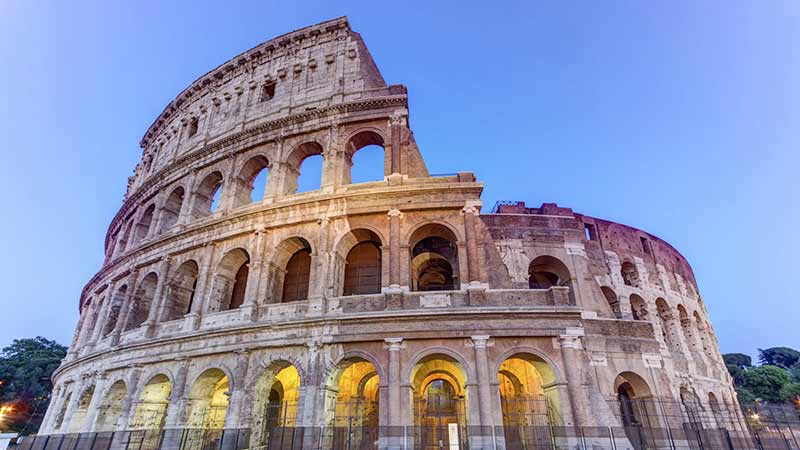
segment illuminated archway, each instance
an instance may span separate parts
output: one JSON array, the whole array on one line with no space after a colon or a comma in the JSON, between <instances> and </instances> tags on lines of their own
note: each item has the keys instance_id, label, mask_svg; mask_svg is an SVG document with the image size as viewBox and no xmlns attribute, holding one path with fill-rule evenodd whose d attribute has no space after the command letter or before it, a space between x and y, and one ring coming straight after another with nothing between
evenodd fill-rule
<instances>
[{"instance_id":1,"label":"illuminated archway","mask_svg":"<svg viewBox=\"0 0 800 450\"><path fill-rule=\"evenodd\" d=\"M229 401L229 379L223 371L215 368L204 371L195 381L192 386L187 407L186 422L188 427L209 430L223 429Z\"/></svg>"},{"instance_id":2,"label":"illuminated archway","mask_svg":"<svg viewBox=\"0 0 800 450\"><path fill-rule=\"evenodd\" d=\"M99 432L111 431L115 431L121 410L121 405L127 394L127 388L124 381L119 380L112 384L106 393L99 408L95 425L95 430Z\"/></svg>"},{"instance_id":3,"label":"illuminated archway","mask_svg":"<svg viewBox=\"0 0 800 450\"><path fill-rule=\"evenodd\" d=\"M162 429L163 427L172 387L170 379L165 374L159 374L152 377L145 385L142 390L136 406L133 422L131 428L136 429Z\"/></svg>"},{"instance_id":4,"label":"illuminated archway","mask_svg":"<svg viewBox=\"0 0 800 450\"><path fill-rule=\"evenodd\" d=\"M292 430L297 424L298 403L301 381L299 372L295 366L286 361L277 361L270 364L258 378L255 385L255 403L253 409L252 443L259 445L266 445L269 449L276 445L282 445L283 440L287 438L287 432L290 439Z\"/></svg>"},{"instance_id":5,"label":"illuminated archway","mask_svg":"<svg viewBox=\"0 0 800 450\"><path fill-rule=\"evenodd\" d=\"M345 448L349 445L356 448L370 448L378 438L379 408L379 377L377 369L371 362L358 358L352 358L343 361L338 365L329 378L327 385L328 389L325 401L326 425L334 429L332 448Z\"/></svg>"},{"instance_id":6,"label":"illuminated archway","mask_svg":"<svg viewBox=\"0 0 800 450\"><path fill-rule=\"evenodd\" d=\"M90 404L94 394L95 387L92 385L83 391L79 399L78 404L72 414L70 419L68 432L71 433L79 432L84 422L89 409Z\"/></svg>"},{"instance_id":7,"label":"illuminated archway","mask_svg":"<svg viewBox=\"0 0 800 450\"><path fill-rule=\"evenodd\" d=\"M453 448L468 448L467 419L467 411L466 372L463 366L451 356L443 354L434 354L422 358L414 367L411 374L411 381L413 401L413 422L419 429L417 446L424 448L441 446Z\"/></svg>"}]
</instances>

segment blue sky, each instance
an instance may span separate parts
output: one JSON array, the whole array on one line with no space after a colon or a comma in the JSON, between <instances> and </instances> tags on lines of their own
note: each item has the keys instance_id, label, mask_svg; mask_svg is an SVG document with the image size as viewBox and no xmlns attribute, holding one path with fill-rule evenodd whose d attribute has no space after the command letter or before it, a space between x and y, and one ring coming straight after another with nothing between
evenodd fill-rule
<instances>
[{"instance_id":1,"label":"blue sky","mask_svg":"<svg viewBox=\"0 0 800 450\"><path fill-rule=\"evenodd\" d=\"M194 79L238 53L279 34L340 15L348 15L354 29L361 33L387 81L409 86L412 129L432 173L474 171L486 184L483 207L488 211L496 200L525 200L530 206L552 201L580 212L642 228L671 242L692 263L723 350L755 353L755 348L782 345L800 347L798 281L800 249L800 184L797 180L800 106L800 3L787 1L551 2L398 2L268 1L212 3L193 1L82 2L7 0L0 2L0 120L3 214L0 223L0 278L3 318L0 346L18 337L45 335L68 345L75 324L80 290L102 263L104 232L123 198L126 181L141 155L138 140L166 104Z\"/></svg>"}]
</instances>

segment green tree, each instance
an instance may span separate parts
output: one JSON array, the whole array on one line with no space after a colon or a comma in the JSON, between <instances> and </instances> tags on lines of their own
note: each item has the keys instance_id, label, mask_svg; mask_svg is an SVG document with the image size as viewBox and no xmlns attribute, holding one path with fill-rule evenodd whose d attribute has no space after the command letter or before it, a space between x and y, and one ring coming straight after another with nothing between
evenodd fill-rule
<instances>
[{"instance_id":1,"label":"green tree","mask_svg":"<svg viewBox=\"0 0 800 450\"><path fill-rule=\"evenodd\" d=\"M800 382L800 362L798 362L790 369L790 373L792 377L795 382Z\"/></svg>"},{"instance_id":2,"label":"green tree","mask_svg":"<svg viewBox=\"0 0 800 450\"><path fill-rule=\"evenodd\" d=\"M0 425L3 429L7 429L23 433L31 433L38 430L49 402L50 391L52 391L51 376L67 353L67 348L54 341L41 337L30 339L18 339L0 351L0 401L3 405L12 407L12 411Z\"/></svg>"},{"instance_id":3,"label":"green tree","mask_svg":"<svg viewBox=\"0 0 800 450\"><path fill-rule=\"evenodd\" d=\"M784 401L789 402L797 402L800 398L800 382L794 382L786 385L782 388L780 394Z\"/></svg>"},{"instance_id":4,"label":"green tree","mask_svg":"<svg viewBox=\"0 0 800 450\"><path fill-rule=\"evenodd\" d=\"M787 371L780 367L769 365L762 365L762 366L751 368L745 371L742 375L742 382L739 386L741 389L750 392L756 398L769 402L779 402L784 401L780 391L784 386L791 383L791 377Z\"/></svg>"},{"instance_id":5,"label":"green tree","mask_svg":"<svg viewBox=\"0 0 800 450\"><path fill-rule=\"evenodd\" d=\"M745 354L739 353L728 353L723 355L722 356L724 361L726 365L733 365L743 369L752 366L752 360L750 356Z\"/></svg>"},{"instance_id":6,"label":"green tree","mask_svg":"<svg viewBox=\"0 0 800 450\"><path fill-rule=\"evenodd\" d=\"M760 360L761 364L781 367L785 369L788 369L800 361L800 352L791 348L785 347L773 347L764 350L759 349Z\"/></svg>"}]
</instances>

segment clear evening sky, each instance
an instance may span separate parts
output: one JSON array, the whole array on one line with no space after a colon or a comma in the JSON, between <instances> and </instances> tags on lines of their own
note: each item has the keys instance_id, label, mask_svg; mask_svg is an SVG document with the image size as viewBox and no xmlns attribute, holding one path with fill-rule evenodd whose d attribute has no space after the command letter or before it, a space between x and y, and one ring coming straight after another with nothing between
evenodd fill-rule
<instances>
[{"instance_id":1,"label":"clear evening sky","mask_svg":"<svg viewBox=\"0 0 800 450\"><path fill-rule=\"evenodd\" d=\"M438 1L400 2L268 1L209 3L197 1L60 1L0 0L0 159L3 205L0 223L0 278L2 310L0 346L18 337L46 336L68 345L76 322L80 290L101 265L105 230L121 203L127 179L140 157L139 139L164 106L192 81L233 56L279 34L345 14L362 35L387 81L409 86L412 129L432 173L472 171L485 183L484 210L489 211L496 200L523 200L531 206L553 201L579 212L639 227L672 243L692 264L723 351L755 353L755 349L781 345L800 347L800 284L800 187L796 173L800 163L800 3L789 1L560 1L490 2Z\"/></svg>"}]
</instances>

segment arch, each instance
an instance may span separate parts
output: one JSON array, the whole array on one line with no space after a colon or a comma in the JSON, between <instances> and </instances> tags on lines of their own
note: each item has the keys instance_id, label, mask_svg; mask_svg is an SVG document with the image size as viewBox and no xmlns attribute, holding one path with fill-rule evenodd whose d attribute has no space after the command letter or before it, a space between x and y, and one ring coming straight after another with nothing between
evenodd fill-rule
<instances>
[{"instance_id":1,"label":"arch","mask_svg":"<svg viewBox=\"0 0 800 450\"><path fill-rule=\"evenodd\" d=\"M83 425L89 410L89 407L95 391L95 385L87 386L80 395L78 403L72 413L69 424L68 433L76 433L80 431Z\"/></svg>"},{"instance_id":2,"label":"arch","mask_svg":"<svg viewBox=\"0 0 800 450\"><path fill-rule=\"evenodd\" d=\"M134 227L134 221L133 217L129 217L127 221L124 226L124 231L121 231L117 245L116 244L115 254L118 255L124 254L127 249L133 245L132 240L131 234Z\"/></svg>"},{"instance_id":3,"label":"arch","mask_svg":"<svg viewBox=\"0 0 800 450\"><path fill-rule=\"evenodd\" d=\"M233 194L233 207L237 207L259 202L265 197L265 191L255 192L255 181L266 171L268 177L269 165L269 161L264 155L254 155L244 163L239 171L235 192Z\"/></svg>"},{"instance_id":4,"label":"arch","mask_svg":"<svg viewBox=\"0 0 800 450\"><path fill-rule=\"evenodd\" d=\"M140 242L144 240L148 235L150 231L155 213L155 204L150 204L145 210L138 222L136 227L135 238L135 242Z\"/></svg>"},{"instance_id":5,"label":"arch","mask_svg":"<svg viewBox=\"0 0 800 450\"><path fill-rule=\"evenodd\" d=\"M297 366L286 360L273 360L263 371L255 383L252 428L253 442L272 448L271 444L276 436L275 429L281 427L294 427L298 422L298 405L301 383L301 375Z\"/></svg>"},{"instance_id":6,"label":"arch","mask_svg":"<svg viewBox=\"0 0 800 450\"><path fill-rule=\"evenodd\" d=\"M286 161L289 169L286 175L284 194L292 194L298 192L298 181L302 171L302 167L308 158L318 155L324 159L324 153L322 145L315 141L307 141L296 146L290 153ZM306 189L310 191L315 189ZM321 179L319 185L321 187Z\"/></svg>"},{"instance_id":7,"label":"arch","mask_svg":"<svg viewBox=\"0 0 800 450\"><path fill-rule=\"evenodd\" d=\"M649 315L646 303L644 299L640 296L636 294L632 294L630 297L630 305L633 319L636 320L646 321L649 320Z\"/></svg>"},{"instance_id":8,"label":"arch","mask_svg":"<svg viewBox=\"0 0 800 450\"><path fill-rule=\"evenodd\" d=\"M298 237L293 237L283 241L277 246L274 261L275 266L282 272L278 278L280 282L275 284L275 298L279 298L281 302L290 302L308 299L311 264L311 256L312 250L310 244L305 239Z\"/></svg>"},{"instance_id":9,"label":"arch","mask_svg":"<svg viewBox=\"0 0 800 450\"><path fill-rule=\"evenodd\" d=\"M167 288L162 321L169 321L179 319L190 313L194 302L199 273L199 266L195 260L187 260L180 265L170 280Z\"/></svg>"},{"instance_id":10,"label":"arch","mask_svg":"<svg viewBox=\"0 0 800 450\"><path fill-rule=\"evenodd\" d=\"M116 327L122 307L126 298L128 289L127 284L122 284L117 290L111 297L107 319L106 319L103 330L103 337L108 336Z\"/></svg>"},{"instance_id":11,"label":"arch","mask_svg":"<svg viewBox=\"0 0 800 450\"><path fill-rule=\"evenodd\" d=\"M618 297L616 293L608 286L601 286L601 290L614 316L619 319L623 318ZM530 275L529 285L533 279L533 275ZM530 274L530 268L528 273Z\"/></svg>"},{"instance_id":12,"label":"arch","mask_svg":"<svg viewBox=\"0 0 800 450\"><path fill-rule=\"evenodd\" d=\"M698 351L702 350L699 342L698 337L694 331L692 321L685 307L681 304L677 305L678 316L684 337L691 351Z\"/></svg>"},{"instance_id":13,"label":"arch","mask_svg":"<svg viewBox=\"0 0 800 450\"><path fill-rule=\"evenodd\" d=\"M628 261L624 261L621 266L621 274L624 284L628 286L635 287L640 287L640 278L636 266Z\"/></svg>"},{"instance_id":14,"label":"arch","mask_svg":"<svg viewBox=\"0 0 800 450\"><path fill-rule=\"evenodd\" d=\"M456 445L455 438L449 431L452 427L458 431L458 443L468 442L466 430L467 422L467 373L463 365L449 353L431 353L421 358L413 365L409 380L413 396L412 423L416 426L425 427L431 433L424 433L419 439L418 445L423 448L440 443L445 447Z\"/></svg>"},{"instance_id":15,"label":"arch","mask_svg":"<svg viewBox=\"0 0 800 450\"><path fill-rule=\"evenodd\" d=\"M135 411L134 418L131 429L157 429L159 430L163 428L172 388L172 384L169 377L162 373L150 377L141 390Z\"/></svg>"},{"instance_id":16,"label":"arch","mask_svg":"<svg viewBox=\"0 0 800 450\"><path fill-rule=\"evenodd\" d=\"M651 408L649 399L652 397L652 392L649 386L641 376L633 372L627 371L621 373L615 378L613 389L619 404L621 422L626 429L626 434L630 433L628 428L637 426L643 424L643 419L649 416L649 412ZM633 435L628 437L634 442L638 442Z\"/></svg>"},{"instance_id":17,"label":"arch","mask_svg":"<svg viewBox=\"0 0 800 450\"><path fill-rule=\"evenodd\" d=\"M117 425L120 415L123 402L127 395L127 386L123 380L116 380L107 390L99 407L95 424L95 430L99 432L112 431L116 430Z\"/></svg>"},{"instance_id":18,"label":"arch","mask_svg":"<svg viewBox=\"0 0 800 450\"><path fill-rule=\"evenodd\" d=\"M223 174L219 171L213 171L205 176L202 181L198 184L197 188L194 194L193 209L193 217L197 219L209 216L217 210L217 202L223 186Z\"/></svg>"},{"instance_id":19,"label":"arch","mask_svg":"<svg viewBox=\"0 0 800 450\"><path fill-rule=\"evenodd\" d=\"M229 378L226 372L218 368L210 368L201 373L192 384L186 408L186 421L187 427L208 430L224 429L227 410L229 404L228 395L230 388Z\"/></svg>"},{"instance_id":20,"label":"arch","mask_svg":"<svg viewBox=\"0 0 800 450\"><path fill-rule=\"evenodd\" d=\"M345 164L346 164L343 184L348 184L354 182L353 169L356 165L354 159L357 153L363 149L371 153L379 149L381 156L379 177L371 170L369 174L363 177L359 176L357 182L382 180L385 175L388 175L386 168L386 162L385 141L383 136L374 130L369 129L357 131L349 137L345 146Z\"/></svg>"},{"instance_id":21,"label":"arch","mask_svg":"<svg viewBox=\"0 0 800 450\"><path fill-rule=\"evenodd\" d=\"M436 223L431 223L418 227L409 238L410 260L410 272L412 290L419 291L454 290L460 288L458 258L457 237L449 227Z\"/></svg>"},{"instance_id":22,"label":"arch","mask_svg":"<svg viewBox=\"0 0 800 450\"><path fill-rule=\"evenodd\" d=\"M678 352L681 350L680 346L680 342L677 336L674 321L675 319L671 309L667 303L663 298L657 298L656 303L657 313L661 327L664 340L669 349L674 352Z\"/></svg>"},{"instance_id":23,"label":"arch","mask_svg":"<svg viewBox=\"0 0 800 450\"><path fill-rule=\"evenodd\" d=\"M381 292L382 259L381 252L382 243L379 236L373 231L366 229L355 229L342 236L337 245L336 250L337 258L336 279L343 280L340 295L351 295L376 294Z\"/></svg>"},{"instance_id":24,"label":"arch","mask_svg":"<svg viewBox=\"0 0 800 450\"><path fill-rule=\"evenodd\" d=\"M528 270L529 276L529 288L534 289L548 289L553 286L569 286L572 280L569 270L565 264L557 258L547 255L543 255L537 257L530 262Z\"/></svg>"},{"instance_id":25,"label":"arch","mask_svg":"<svg viewBox=\"0 0 800 450\"><path fill-rule=\"evenodd\" d=\"M68 392L63 399L60 407L54 421L53 431L57 433L59 432L63 424L67 410L72 398L73 392Z\"/></svg>"},{"instance_id":26,"label":"arch","mask_svg":"<svg viewBox=\"0 0 800 450\"><path fill-rule=\"evenodd\" d=\"M220 261L218 265L213 278L212 287L209 297L209 301L208 311L211 312L229 310L239 308L244 302L246 294L247 283L249 276L249 269L250 257L247 251L242 248L236 248L227 252Z\"/></svg>"},{"instance_id":27,"label":"arch","mask_svg":"<svg viewBox=\"0 0 800 450\"><path fill-rule=\"evenodd\" d=\"M707 325L702 319L698 311L695 310L693 314L695 329L697 333L699 340L700 347L705 353L709 358L713 358L714 354L713 347L712 347L710 334L708 330Z\"/></svg>"},{"instance_id":28,"label":"arch","mask_svg":"<svg viewBox=\"0 0 800 450\"><path fill-rule=\"evenodd\" d=\"M163 233L169 230L178 223L185 196L185 189L181 186L176 186L171 192L164 203L161 209L160 229L158 233Z\"/></svg>"},{"instance_id":29,"label":"arch","mask_svg":"<svg viewBox=\"0 0 800 450\"><path fill-rule=\"evenodd\" d=\"M503 360L497 370L497 374L504 426L509 428L505 438L510 441L519 440L521 436L514 433L513 427L526 426L542 426L557 425L561 423L562 410L556 374L552 367L543 359L535 354L524 352L518 352L510 355Z\"/></svg>"},{"instance_id":30,"label":"arch","mask_svg":"<svg viewBox=\"0 0 800 450\"><path fill-rule=\"evenodd\" d=\"M379 393L380 379L377 368L373 363L361 358L351 357L340 360L325 382L330 393L325 400L325 413L324 421L325 425L334 428L334 441L339 442L351 436L350 440L355 448L361 448L377 440L377 435L379 420Z\"/></svg>"},{"instance_id":31,"label":"arch","mask_svg":"<svg viewBox=\"0 0 800 450\"><path fill-rule=\"evenodd\" d=\"M148 319L151 307L152 307L158 282L158 275L154 272L149 272L142 280L137 287L136 293L131 300L131 304L127 322L123 331L130 331L142 325Z\"/></svg>"}]
</instances>

